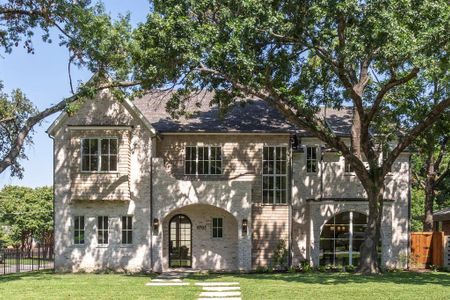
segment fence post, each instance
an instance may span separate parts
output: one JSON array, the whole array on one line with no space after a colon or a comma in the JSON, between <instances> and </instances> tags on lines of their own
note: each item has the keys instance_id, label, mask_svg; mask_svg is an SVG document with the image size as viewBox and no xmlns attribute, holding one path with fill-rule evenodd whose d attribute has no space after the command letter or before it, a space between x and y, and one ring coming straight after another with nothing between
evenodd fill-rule
<instances>
[{"instance_id":1,"label":"fence post","mask_svg":"<svg viewBox=\"0 0 450 300\"><path fill-rule=\"evenodd\" d=\"M6 252L8 251L4 250L2 256L3 254L3 274L6 274Z\"/></svg>"},{"instance_id":2,"label":"fence post","mask_svg":"<svg viewBox=\"0 0 450 300\"><path fill-rule=\"evenodd\" d=\"M18 247L16 250L16 273L19 273L20 271L20 251Z\"/></svg>"},{"instance_id":3,"label":"fence post","mask_svg":"<svg viewBox=\"0 0 450 300\"><path fill-rule=\"evenodd\" d=\"M34 254L33 256L34 252L33 254L33 248L31 248L31 261L32 271L34 271Z\"/></svg>"}]
</instances>

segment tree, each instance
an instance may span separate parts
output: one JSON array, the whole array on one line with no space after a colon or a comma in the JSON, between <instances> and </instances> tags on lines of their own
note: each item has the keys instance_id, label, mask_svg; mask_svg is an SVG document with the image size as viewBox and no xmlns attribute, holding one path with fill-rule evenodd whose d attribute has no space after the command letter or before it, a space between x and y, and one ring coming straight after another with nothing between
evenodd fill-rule
<instances>
[{"instance_id":1,"label":"tree","mask_svg":"<svg viewBox=\"0 0 450 300\"><path fill-rule=\"evenodd\" d=\"M15 245L20 247L23 251L30 250L32 245L33 239L43 244L51 244L53 236L53 192L50 187L32 188L16 186L5 186L0 193L0 222L9 226L9 237Z\"/></svg>"},{"instance_id":2,"label":"tree","mask_svg":"<svg viewBox=\"0 0 450 300\"><path fill-rule=\"evenodd\" d=\"M126 88L140 83L126 80L130 72L130 65L129 54L131 45L131 29L128 16L124 16L115 21L105 14L103 6L99 4L93 4L88 0L38 0L34 1L10 0L5 3L0 4L0 45L6 53L10 53L15 47L23 46L31 55L35 50L33 46L32 39L35 33L42 32L42 39L48 43L52 42L52 34L56 35L60 46L67 48L69 54L68 67L71 95L42 111L37 111L32 104L20 90L14 90L11 96L0 94L0 157L0 173L11 167L11 175L21 177L23 169L20 164L20 160L25 158L24 146L32 141L31 137L32 129L44 119L53 114L65 110L72 114L84 99L91 98L99 90L112 87L118 96L122 95L119 88ZM80 83L78 87L72 83L71 72L71 66L83 67L95 74L95 78L86 83Z\"/></svg>"},{"instance_id":3,"label":"tree","mask_svg":"<svg viewBox=\"0 0 450 300\"><path fill-rule=\"evenodd\" d=\"M383 208L384 181L394 162L412 143L417 137L428 129L450 105L449 91L449 40L450 8L446 1L399 1L395 0L373 1L344 0L340 1L282 1L166 0L154 2L154 11L138 29L134 35L141 51L133 52L135 79L143 81L143 87L176 87L171 106L182 108L183 100L202 87L216 92L214 101L224 107L231 106L238 97L256 96L278 108L290 122L310 131L329 146L338 150L353 167L367 194L369 210L366 238L361 248L360 271L364 273L378 273L377 252ZM326 122L316 114L321 105L337 107L350 104L354 111L350 142L335 135ZM406 105L407 111L426 110L419 121L404 113ZM440 90L431 90L431 83L437 77L442 83ZM430 104L426 106L418 98Z\"/></svg>"},{"instance_id":4,"label":"tree","mask_svg":"<svg viewBox=\"0 0 450 300\"><path fill-rule=\"evenodd\" d=\"M439 121L433 125L431 129L427 131L425 135L417 139L415 143L418 150L417 154L413 156L413 167L412 172L414 176L414 183L417 189L423 189L423 204L421 216L423 225L422 231L433 231L433 210L436 205L439 207L442 202L450 198L450 191L446 185L450 172L450 153L448 148L450 140L450 124L448 119L448 115L443 115ZM436 197L437 193L440 197L440 202L436 203Z\"/></svg>"}]
</instances>

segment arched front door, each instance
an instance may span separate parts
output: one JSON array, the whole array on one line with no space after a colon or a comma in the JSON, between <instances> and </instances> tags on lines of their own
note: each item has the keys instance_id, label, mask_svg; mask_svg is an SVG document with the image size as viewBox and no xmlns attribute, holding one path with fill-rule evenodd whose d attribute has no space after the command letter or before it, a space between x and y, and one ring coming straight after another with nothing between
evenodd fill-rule
<instances>
[{"instance_id":1,"label":"arched front door","mask_svg":"<svg viewBox=\"0 0 450 300\"><path fill-rule=\"evenodd\" d=\"M173 217L170 221L169 226L169 267L192 267L192 227L190 219L186 215L178 214Z\"/></svg>"}]
</instances>

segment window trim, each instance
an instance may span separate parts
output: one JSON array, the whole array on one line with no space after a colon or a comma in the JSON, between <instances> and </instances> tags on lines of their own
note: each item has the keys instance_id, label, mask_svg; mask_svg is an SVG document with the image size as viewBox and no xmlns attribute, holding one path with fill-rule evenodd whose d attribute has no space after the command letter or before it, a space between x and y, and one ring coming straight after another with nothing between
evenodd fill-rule
<instances>
[{"instance_id":1,"label":"window trim","mask_svg":"<svg viewBox=\"0 0 450 300\"><path fill-rule=\"evenodd\" d=\"M185 176L220 176L224 174L224 163L223 146L219 144L211 144L203 145L205 144L190 145L188 144L184 146L184 155L183 172ZM198 156L198 148L202 148L204 147L208 148L208 162L209 166L208 169L208 173L203 174L199 174L198 171L198 165L199 161ZM216 174L212 174L211 171L211 162L217 160L211 160L211 148L214 147L220 148L220 154L221 172ZM196 157L195 161L196 169L195 174L193 173L186 173L187 153L187 148L190 148L188 147L195 148L196 150Z\"/></svg>"},{"instance_id":2,"label":"window trim","mask_svg":"<svg viewBox=\"0 0 450 300\"><path fill-rule=\"evenodd\" d=\"M122 215L121 217L120 215L121 229L121 245L124 246L130 246L134 244L134 236L133 232L134 228L134 220L133 215ZM128 219L129 218L131 218L131 228L128 228L124 229L123 224L123 219L124 217ZM131 234L131 242L129 243L124 243L123 238L123 233L124 231L127 232L127 237L128 239L128 234Z\"/></svg>"},{"instance_id":3,"label":"window trim","mask_svg":"<svg viewBox=\"0 0 450 300\"><path fill-rule=\"evenodd\" d=\"M81 173L92 174L115 174L119 173L119 152L120 146L119 141L119 137L115 136L87 136L89 137L84 137L80 138L80 169ZM101 142L99 142L103 139L115 139L117 143L117 150L116 159L117 169L114 171L101 171L101 161L102 157L101 152ZM83 141L89 139L97 139L98 141L98 167L96 171L87 170L83 170Z\"/></svg>"},{"instance_id":4,"label":"window trim","mask_svg":"<svg viewBox=\"0 0 450 300\"><path fill-rule=\"evenodd\" d=\"M320 154L318 150L319 147L316 145L306 145L305 150L305 161L306 173L309 174L318 174L319 170L319 162L318 155ZM311 148L315 149L315 159L309 159L308 156L308 149ZM315 171L309 171L308 168L308 161L315 161Z\"/></svg>"},{"instance_id":5,"label":"window trim","mask_svg":"<svg viewBox=\"0 0 450 300\"><path fill-rule=\"evenodd\" d=\"M96 230L97 246L100 247L105 247L109 246L110 232L110 220L109 216L101 215L100 217L100 214L97 218ZM99 226L99 218L108 218L107 219L107 225L106 229L104 228L100 229ZM106 243L100 243L99 240L99 233L102 232L102 234L107 233L107 238ZM102 225L104 222L104 220L102 219ZM104 236L103 237L104 239Z\"/></svg>"},{"instance_id":6,"label":"window trim","mask_svg":"<svg viewBox=\"0 0 450 300\"><path fill-rule=\"evenodd\" d=\"M86 241L85 235L86 229L86 220L84 215L76 215L74 216L73 217L73 245L77 246L81 246L85 245ZM76 241L76 232L78 232L78 235L80 235L81 231L83 234L83 242L81 243L79 242L78 244ZM80 221L78 221L79 226L78 229L75 225L76 223L76 219L78 219L79 218L83 218L83 227L80 226ZM77 237L80 238L79 236Z\"/></svg>"},{"instance_id":7,"label":"window trim","mask_svg":"<svg viewBox=\"0 0 450 300\"><path fill-rule=\"evenodd\" d=\"M222 217L213 217L212 220L212 238L215 239L222 239L224 236L224 218ZM221 220L221 226L214 226L214 219ZM214 236L214 229L221 229L221 236L218 236L219 231L217 231L217 236Z\"/></svg>"},{"instance_id":8,"label":"window trim","mask_svg":"<svg viewBox=\"0 0 450 300\"><path fill-rule=\"evenodd\" d=\"M288 205L290 197L290 178L289 174L290 162L290 147L285 144L264 144L262 149L261 166L261 205ZM277 147L281 148L285 148L286 152L286 165L285 174L274 174L276 173L268 174L264 174L264 148L268 147L277 148ZM273 177L271 178L280 177L286 177L286 187L285 191L286 191L285 201L279 203L271 202L264 202L264 177ZM273 193L275 194L276 189L273 189Z\"/></svg>"}]
</instances>

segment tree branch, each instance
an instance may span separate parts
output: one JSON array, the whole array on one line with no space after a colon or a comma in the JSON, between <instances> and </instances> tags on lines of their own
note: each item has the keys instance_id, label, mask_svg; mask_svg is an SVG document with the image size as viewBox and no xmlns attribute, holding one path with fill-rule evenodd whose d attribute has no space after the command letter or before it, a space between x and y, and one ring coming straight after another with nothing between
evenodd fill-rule
<instances>
[{"instance_id":1,"label":"tree branch","mask_svg":"<svg viewBox=\"0 0 450 300\"><path fill-rule=\"evenodd\" d=\"M406 133L389 155L387 159L385 160L384 173L387 173L390 167L400 154L421 134L431 126L450 105L450 97L446 98L448 99L443 100L434 107L422 121L418 124L408 133Z\"/></svg>"}]
</instances>

